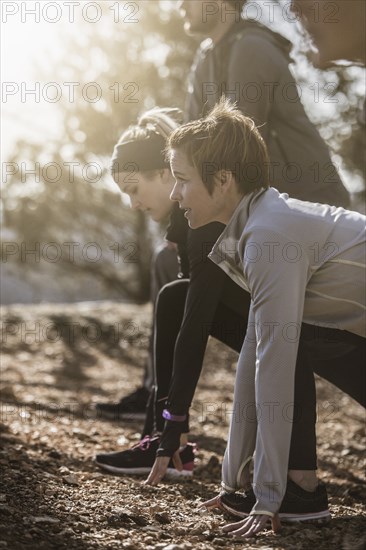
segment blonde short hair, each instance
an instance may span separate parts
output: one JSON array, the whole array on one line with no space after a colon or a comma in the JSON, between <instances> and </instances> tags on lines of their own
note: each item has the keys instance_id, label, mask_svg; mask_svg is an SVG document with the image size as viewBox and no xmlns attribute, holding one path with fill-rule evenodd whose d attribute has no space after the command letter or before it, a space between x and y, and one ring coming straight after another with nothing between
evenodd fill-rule
<instances>
[{"instance_id":1,"label":"blonde short hair","mask_svg":"<svg viewBox=\"0 0 366 550\"><path fill-rule=\"evenodd\" d=\"M173 149L182 151L186 156L189 163L196 168L210 194L214 191L214 175L221 170L232 172L240 191L246 194L256 189L269 187L269 159L266 145L253 120L243 115L229 99L222 97L206 117L185 124L174 131L168 139L167 150L168 158Z\"/></svg>"}]
</instances>

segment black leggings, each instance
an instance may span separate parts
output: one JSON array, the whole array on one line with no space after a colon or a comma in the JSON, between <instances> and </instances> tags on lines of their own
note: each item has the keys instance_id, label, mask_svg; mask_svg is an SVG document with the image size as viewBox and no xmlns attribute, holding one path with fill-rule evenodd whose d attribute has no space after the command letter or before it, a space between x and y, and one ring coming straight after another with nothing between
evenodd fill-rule
<instances>
[{"instance_id":1,"label":"black leggings","mask_svg":"<svg viewBox=\"0 0 366 550\"><path fill-rule=\"evenodd\" d=\"M289 458L289 469L311 470L316 469L316 435L315 431L316 413L316 394L313 372L330 382L349 395L364 407L366 406L366 339L346 331L310 325L302 323L295 374L295 385L293 425ZM334 407L335 403L331 401L330 406Z\"/></svg>"},{"instance_id":2,"label":"black leggings","mask_svg":"<svg viewBox=\"0 0 366 550\"><path fill-rule=\"evenodd\" d=\"M338 387L366 407L366 393L365 374L366 354L365 339L345 331L324 328L303 324L300 338L295 377L295 397L293 426L289 462L289 469L306 469L311 470L316 468L316 439L315 432L316 410L316 398L314 372ZM155 312L155 395L151 396L143 435L150 434L155 429L161 432L164 426L162 411L168 394L173 372L173 363L175 345L183 318L189 280L179 280L163 288L158 297ZM248 294L248 307L240 314L222 302L218 303L213 322L207 327L202 327L202 334L196 337L208 338L205 331L239 353L242 347L246 331L250 300Z\"/></svg>"},{"instance_id":3,"label":"black leggings","mask_svg":"<svg viewBox=\"0 0 366 550\"><path fill-rule=\"evenodd\" d=\"M165 400L168 394L173 373L174 355L175 345L184 315L189 279L181 279L167 285L163 288L158 297L155 307L154 330L155 340L154 344L155 352L155 386L150 394L142 437L150 435L155 431L162 433L165 421L162 416ZM213 322L208 326L201 326L201 334L196 337L206 339L209 334L239 353L242 346L247 326L247 317L236 312L220 301L216 310ZM189 432L188 422L184 431Z\"/></svg>"}]
</instances>

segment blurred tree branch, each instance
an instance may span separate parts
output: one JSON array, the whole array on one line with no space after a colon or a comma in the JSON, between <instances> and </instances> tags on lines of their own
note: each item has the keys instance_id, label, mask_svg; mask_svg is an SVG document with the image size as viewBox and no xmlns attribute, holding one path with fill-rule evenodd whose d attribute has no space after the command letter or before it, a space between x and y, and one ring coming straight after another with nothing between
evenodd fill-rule
<instances>
[{"instance_id":1,"label":"blurred tree branch","mask_svg":"<svg viewBox=\"0 0 366 550\"><path fill-rule=\"evenodd\" d=\"M130 124L135 122L138 114L155 105L184 107L185 82L197 42L186 37L178 11L161 12L158 1L150 2L139 2L139 24L114 23L110 16L103 19L104 24L91 26L81 22L78 34L74 33L66 40L61 63L52 68L52 82L73 84L74 101L69 93L57 106L63 116L59 140L32 144L20 139L9 162L19 167L24 163L28 170L39 163L39 173L23 175L21 169L9 178L3 189L4 226L12 232L12 239L20 248L23 244L28 251L37 246L42 250L62 249L63 255L53 266L61 280L86 273L103 282L106 288L117 290L122 296L141 302L149 299L150 268L152 249L151 227L143 214L131 211L111 187L111 177L108 172L109 159L121 132ZM6 259L20 261L23 269L40 271L47 262L23 261L20 254ZM92 262L81 252L88 244L95 242L94 251L103 251L100 260ZM95 103L87 99L96 91L101 90L101 95ZM47 71L42 77L45 82L51 81L50 75ZM58 167L61 177L56 178Z\"/></svg>"}]
</instances>

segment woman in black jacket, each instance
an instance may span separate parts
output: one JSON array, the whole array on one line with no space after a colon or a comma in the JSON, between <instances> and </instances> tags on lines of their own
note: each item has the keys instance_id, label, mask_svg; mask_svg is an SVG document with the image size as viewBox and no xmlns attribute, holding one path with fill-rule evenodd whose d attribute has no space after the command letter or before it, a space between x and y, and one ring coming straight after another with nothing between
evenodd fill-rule
<instances>
[{"instance_id":1,"label":"woman in black jacket","mask_svg":"<svg viewBox=\"0 0 366 550\"><path fill-rule=\"evenodd\" d=\"M132 207L147 212L154 220L161 220L163 211L170 208L170 221L166 235L167 241L176 245L180 268L179 279L166 285L160 290L155 304L154 327L154 353L155 383L148 408L141 444L131 450L97 456L96 461L99 466L115 473L148 473L153 465L160 438L151 436L162 433L166 422L167 427L164 440L169 449L176 449L181 443L182 475L192 474L193 455L192 446L186 446L186 435L189 431L188 413L201 371L208 338L210 334L222 341L239 353L246 327L249 304L249 295L237 286L216 266L206 257L225 227L219 223L212 223L196 231L190 229L182 211L169 198L174 182L164 154L165 140L178 124L170 114L177 115L173 110L155 109L142 116L138 125L132 127L124 133L115 148L112 164L112 174L121 191L129 195ZM186 411L184 421L172 430L164 412L169 401L174 401L179 409ZM179 470L171 467L168 472L179 476Z\"/></svg>"}]
</instances>

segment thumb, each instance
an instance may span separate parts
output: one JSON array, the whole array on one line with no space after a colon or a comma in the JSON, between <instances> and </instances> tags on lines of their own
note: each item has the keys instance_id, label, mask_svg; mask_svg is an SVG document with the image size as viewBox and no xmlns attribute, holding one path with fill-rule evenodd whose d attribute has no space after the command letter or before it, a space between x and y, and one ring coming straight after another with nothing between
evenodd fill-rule
<instances>
[{"instance_id":1,"label":"thumb","mask_svg":"<svg viewBox=\"0 0 366 550\"><path fill-rule=\"evenodd\" d=\"M174 466L178 471L182 471L183 469L183 465L180 457L179 450L177 450L174 454L172 458Z\"/></svg>"},{"instance_id":2,"label":"thumb","mask_svg":"<svg viewBox=\"0 0 366 550\"><path fill-rule=\"evenodd\" d=\"M220 508L221 506L220 495L218 495L209 500L199 504L199 509L204 509L208 510L214 508Z\"/></svg>"},{"instance_id":3,"label":"thumb","mask_svg":"<svg viewBox=\"0 0 366 550\"><path fill-rule=\"evenodd\" d=\"M278 514L275 514L273 518L271 518L272 528L272 529L274 533L278 533L281 529L281 524L280 519Z\"/></svg>"}]
</instances>

